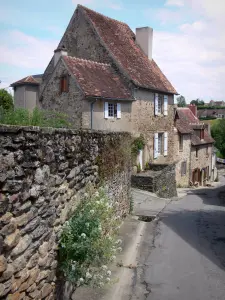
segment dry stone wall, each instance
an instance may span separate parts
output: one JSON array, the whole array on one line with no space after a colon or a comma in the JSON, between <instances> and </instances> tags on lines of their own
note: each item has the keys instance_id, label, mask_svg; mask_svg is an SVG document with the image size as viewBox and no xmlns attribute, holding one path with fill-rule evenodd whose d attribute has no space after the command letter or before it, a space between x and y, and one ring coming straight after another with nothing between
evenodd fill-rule
<instances>
[{"instance_id":1,"label":"dry stone wall","mask_svg":"<svg viewBox=\"0 0 225 300\"><path fill-rule=\"evenodd\" d=\"M0 299L14 300L43 299L55 299L55 292L57 261L57 248L59 233L63 224L69 217L79 202L85 190L85 186L89 183L96 185L104 180L109 196L120 203L118 213L123 216L129 212L130 188L130 178L131 170L129 145L131 136L127 133L110 133L66 130L60 129L42 129L35 127L26 127L0 126Z\"/></svg>"}]
</instances>

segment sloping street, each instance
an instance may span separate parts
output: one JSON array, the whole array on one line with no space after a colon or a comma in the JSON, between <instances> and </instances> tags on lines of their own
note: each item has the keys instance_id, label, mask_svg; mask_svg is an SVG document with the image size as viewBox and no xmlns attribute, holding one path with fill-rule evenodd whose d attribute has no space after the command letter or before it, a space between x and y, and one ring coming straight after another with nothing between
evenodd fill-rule
<instances>
[{"instance_id":1,"label":"sloping street","mask_svg":"<svg viewBox=\"0 0 225 300\"><path fill-rule=\"evenodd\" d=\"M225 190L224 186L221 185L216 188L204 188L189 191L187 195L183 199L169 203L159 215L158 220L154 222L154 232L153 237L149 236L146 230L144 243L140 252L139 265L137 272L137 282L134 288L133 299L164 300L196 300L225 299ZM221 176L222 185L224 182L224 176Z\"/></svg>"}]
</instances>

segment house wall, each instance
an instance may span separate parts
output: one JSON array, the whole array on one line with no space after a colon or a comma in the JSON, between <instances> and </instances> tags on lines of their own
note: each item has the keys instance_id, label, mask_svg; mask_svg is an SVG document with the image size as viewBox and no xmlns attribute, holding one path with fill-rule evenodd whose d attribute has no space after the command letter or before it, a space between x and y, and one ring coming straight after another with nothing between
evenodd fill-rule
<instances>
[{"instance_id":1,"label":"house wall","mask_svg":"<svg viewBox=\"0 0 225 300\"><path fill-rule=\"evenodd\" d=\"M14 88L14 104L16 108L24 108L25 106L25 86L18 86Z\"/></svg>"},{"instance_id":2,"label":"house wall","mask_svg":"<svg viewBox=\"0 0 225 300\"><path fill-rule=\"evenodd\" d=\"M55 69L53 74L51 78L48 82L43 92L40 100L40 104L42 108L49 110L53 110L67 114L71 123L73 128L81 128L82 110L82 106L83 94L76 85L73 78L69 75L69 91L67 92L60 93L60 77L63 75L69 74L63 62L61 60Z\"/></svg>"},{"instance_id":3,"label":"house wall","mask_svg":"<svg viewBox=\"0 0 225 300\"><path fill-rule=\"evenodd\" d=\"M132 103L131 101L127 102L123 101L113 101L113 103L120 103L121 105L121 118L119 119L115 118L111 118L105 119L104 114L104 102L106 101L100 100L96 100L93 105L92 124L92 129L99 130L123 131L127 131L130 132L132 123L131 122L131 115ZM82 125L83 128L87 128L90 129L91 127L91 101L84 100L83 102Z\"/></svg>"},{"instance_id":4,"label":"house wall","mask_svg":"<svg viewBox=\"0 0 225 300\"><path fill-rule=\"evenodd\" d=\"M25 89L25 106L28 110L32 111L37 105L38 100L38 96L39 86L26 86Z\"/></svg>"},{"instance_id":5,"label":"house wall","mask_svg":"<svg viewBox=\"0 0 225 300\"><path fill-rule=\"evenodd\" d=\"M193 170L198 168L199 169L201 170L206 167L209 166L209 176L211 176L212 164L212 145L210 144L208 144L208 155L206 155L206 149L207 145L205 145L197 146L198 150L198 157L196 157L196 146L192 146L191 149L191 172L193 172ZM192 176L192 174L190 175ZM190 178L192 179L192 177Z\"/></svg>"},{"instance_id":6,"label":"house wall","mask_svg":"<svg viewBox=\"0 0 225 300\"><path fill-rule=\"evenodd\" d=\"M149 162L156 163L167 163L174 162L174 156L173 152L174 146L174 108L173 95L168 95L168 116L161 115L155 116L154 103L154 92L149 91L147 90L139 89L134 91L134 95L137 100L133 102L132 107L132 132L136 135L143 134L146 144L143 153L143 163L145 164ZM168 132L168 156L161 155L156 159L154 159L154 133L159 132Z\"/></svg>"},{"instance_id":7,"label":"house wall","mask_svg":"<svg viewBox=\"0 0 225 300\"><path fill-rule=\"evenodd\" d=\"M181 152L179 149L179 134L177 131L174 135L174 159L178 159L176 161L176 178L177 186L184 187L190 186L189 185L189 184L191 176L190 164L191 152L191 139L189 134L183 134L183 149ZM186 175L182 176L181 172L182 162L183 162L186 161Z\"/></svg>"}]
</instances>

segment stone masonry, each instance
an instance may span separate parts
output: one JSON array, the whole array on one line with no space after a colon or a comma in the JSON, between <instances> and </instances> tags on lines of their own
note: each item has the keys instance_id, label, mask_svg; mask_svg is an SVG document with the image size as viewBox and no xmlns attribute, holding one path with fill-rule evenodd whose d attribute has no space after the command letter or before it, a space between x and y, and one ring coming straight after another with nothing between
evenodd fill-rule
<instances>
[{"instance_id":1,"label":"stone masonry","mask_svg":"<svg viewBox=\"0 0 225 300\"><path fill-rule=\"evenodd\" d=\"M110 133L94 132L32 127L0 126L0 299L12 300L47 299L45 300L55 299L55 293L57 261L57 246L61 227L75 209L84 192L87 184L96 185L104 180L109 196L120 203L117 213L124 217L129 212L130 190L130 147L124 147L130 143L130 135L126 133Z\"/></svg>"}]
</instances>

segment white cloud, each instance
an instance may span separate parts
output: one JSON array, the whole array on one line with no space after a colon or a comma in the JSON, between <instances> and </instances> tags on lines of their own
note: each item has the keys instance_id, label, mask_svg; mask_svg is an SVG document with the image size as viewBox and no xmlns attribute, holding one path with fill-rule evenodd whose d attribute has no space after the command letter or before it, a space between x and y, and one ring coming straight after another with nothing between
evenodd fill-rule
<instances>
[{"instance_id":1,"label":"white cloud","mask_svg":"<svg viewBox=\"0 0 225 300\"><path fill-rule=\"evenodd\" d=\"M175 6L180 7L184 6L184 1L182 0L166 0L168 1L164 4L167 6Z\"/></svg>"},{"instance_id":2,"label":"white cloud","mask_svg":"<svg viewBox=\"0 0 225 300\"><path fill-rule=\"evenodd\" d=\"M51 41L39 39L29 35L27 35L20 31L15 30L13 31L4 32L1 36L1 40L0 51L1 54L0 59L0 63L4 63L10 65L18 67L22 67L28 69L32 69L36 68L40 70L44 71L51 58L53 54L54 49L57 47L58 41Z\"/></svg>"}]
</instances>

